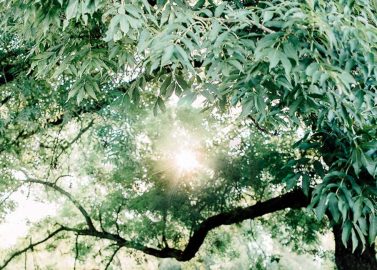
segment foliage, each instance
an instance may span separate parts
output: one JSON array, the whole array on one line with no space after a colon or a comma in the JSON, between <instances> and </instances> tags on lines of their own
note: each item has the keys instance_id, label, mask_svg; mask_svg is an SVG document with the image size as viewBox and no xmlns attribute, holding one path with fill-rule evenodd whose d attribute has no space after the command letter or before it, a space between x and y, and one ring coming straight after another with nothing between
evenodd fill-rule
<instances>
[{"instance_id":1,"label":"foliage","mask_svg":"<svg viewBox=\"0 0 377 270\"><path fill-rule=\"evenodd\" d=\"M1 174L7 181L1 192L6 194L16 188L18 183L12 180L12 170L28 169L38 178L54 181L68 167L63 158L95 121L101 123L93 136L106 146L89 155L89 161L75 167L83 176L90 169L93 178L103 179L107 192L104 202L105 228L115 226L106 210L122 204L125 189L136 196L127 202L128 209L148 208L163 216L167 204L172 207L171 216L174 226L188 226L219 212L235 208L251 183L253 192L262 200L275 196L274 187L285 185L285 191L300 187L311 200L310 206L320 221L327 214L332 225L340 224L343 228L342 237L344 245L352 245L352 250L364 249L375 241L377 230L376 204L377 138L376 80L377 76L377 1L324 1L320 0L270 1L154 1L48 0L0 1L1 34L0 39L0 130ZM256 140L269 141L271 136L284 138L285 132L303 130L305 134L282 150L259 143L257 148L240 146L232 155L222 155L220 148L212 153L218 158L215 174L219 178L191 197L194 187L178 186L171 197L166 182L170 176L161 174L151 175L157 149L144 144L140 149L134 143L136 130L150 120L144 121L148 114L141 108L150 108L156 115L168 109L167 102L173 96L178 96L180 104L191 104L204 96L205 109L226 112L241 108L240 116L265 134ZM102 173L96 157L105 154L117 168L109 173ZM155 217L143 215L143 222L134 226L142 230L140 237L153 237L162 225L153 228L157 231L141 228ZM191 210L190 201L205 202L206 215ZM142 181L153 187L138 198L138 181ZM92 198L80 198L95 209L102 204ZM169 127L171 123L162 117L154 125ZM179 243L181 235L170 232L174 243ZM73 135L69 127L82 130ZM126 122L122 116L126 111L130 116ZM89 213L96 216L96 221L100 222L98 213ZM212 176L204 173L201 177L208 179ZM263 154L254 160L258 151ZM218 196L223 191L228 197ZM157 128L150 123L150 130ZM230 139L219 137L222 142Z\"/></svg>"}]
</instances>

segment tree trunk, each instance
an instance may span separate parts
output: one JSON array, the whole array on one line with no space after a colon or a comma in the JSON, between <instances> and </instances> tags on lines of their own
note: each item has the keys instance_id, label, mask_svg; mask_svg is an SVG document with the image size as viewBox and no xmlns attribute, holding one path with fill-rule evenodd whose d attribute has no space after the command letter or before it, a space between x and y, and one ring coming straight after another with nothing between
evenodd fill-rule
<instances>
[{"instance_id":1,"label":"tree trunk","mask_svg":"<svg viewBox=\"0 0 377 270\"><path fill-rule=\"evenodd\" d=\"M333 227L333 231L335 239L335 260L338 270L377 270L377 265L375 245L373 243L370 247L367 243L367 245L363 253L361 249L357 248L353 254L352 251L352 244L350 240L347 245L347 249L343 244L341 239L341 235L342 231L340 225L336 225Z\"/></svg>"}]
</instances>

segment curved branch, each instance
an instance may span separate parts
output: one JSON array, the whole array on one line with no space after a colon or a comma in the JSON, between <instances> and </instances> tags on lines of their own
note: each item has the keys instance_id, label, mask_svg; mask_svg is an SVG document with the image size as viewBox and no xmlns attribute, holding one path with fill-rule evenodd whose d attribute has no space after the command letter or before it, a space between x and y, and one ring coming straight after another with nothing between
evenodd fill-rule
<instances>
[{"instance_id":1,"label":"curved branch","mask_svg":"<svg viewBox=\"0 0 377 270\"><path fill-rule=\"evenodd\" d=\"M33 250L34 248L35 247L47 241L52 238L56 235L63 231L65 231L65 229L64 227L60 227L51 233L46 237L43 239L39 241L34 243L30 243L30 245L21 250L14 252L0 267L0 269L4 269L13 259L20 255L21 255L29 250Z\"/></svg>"},{"instance_id":2,"label":"curved branch","mask_svg":"<svg viewBox=\"0 0 377 270\"><path fill-rule=\"evenodd\" d=\"M187 261L194 257L197 251L198 251L209 231L220 226L234 224L249 219L253 219L261 216L288 208L297 209L308 206L310 202L309 198L305 196L305 195L301 189L297 189L275 198L270 199L264 202L242 208L237 208L230 211L213 216L202 222L194 232L187 245L180 257L175 259L182 261Z\"/></svg>"},{"instance_id":3,"label":"curved branch","mask_svg":"<svg viewBox=\"0 0 377 270\"><path fill-rule=\"evenodd\" d=\"M253 219L261 216L288 208L297 209L308 206L311 200L305 195L301 189L298 189L282 195L254 205L242 208L236 208L230 211L215 215L201 222L190 238L184 250L182 250L166 247L162 249L158 249L146 246L130 241L126 240L119 235L101 231L93 230L89 230L69 229L81 235L92 236L113 241L115 241L118 246L138 250L146 254L161 258L174 258L180 261L188 261L194 257L204 241L208 233L212 230L223 225L231 225L249 219Z\"/></svg>"},{"instance_id":4,"label":"curved branch","mask_svg":"<svg viewBox=\"0 0 377 270\"><path fill-rule=\"evenodd\" d=\"M88 224L93 224L88 214L76 200L62 189L53 184L33 179L23 181L26 182L37 183L49 186L68 197L79 209L86 219L89 227L88 229L79 229L62 226L44 239L21 250L16 252L8 258L0 269L3 269L14 258L51 238L62 231L73 232L79 235L96 237L102 239L106 239L115 242L114 244L118 246L117 251L122 247L134 249L142 252L146 254L161 258L174 258L180 261L188 261L194 257L203 243L208 233L212 230L223 225L229 225L241 222L248 219L253 219L261 216L288 208L297 209L308 206L310 202L309 198L305 195L301 189L294 190L282 195L254 205L242 208L236 208L230 211L218 214L208 218L201 223L199 225L190 238L184 250L182 250L166 247L162 249L158 249L127 240L123 238L119 235L104 231L98 231L94 226Z\"/></svg>"},{"instance_id":5,"label":"curved branch","mask_svg":"<svg viewBox=\"0 0 377 270\"><path fill-rule=\"evenodd\" d=\"M44 181L36 179L32 179L30 178L21 182L28 183L34 183L39 184L50 187L51 188L60 193L66 197L73 203L83 216L90 230L96 230L90 216L83 206L69 193L54 183Z\"/></svg>"}]
</instances>

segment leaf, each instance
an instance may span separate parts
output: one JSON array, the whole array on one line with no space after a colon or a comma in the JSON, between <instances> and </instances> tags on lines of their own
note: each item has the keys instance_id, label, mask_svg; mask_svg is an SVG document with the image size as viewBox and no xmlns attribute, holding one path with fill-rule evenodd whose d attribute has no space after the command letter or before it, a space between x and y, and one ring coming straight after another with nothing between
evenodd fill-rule
<instances>
[{"instance_id":1,"label":"leaf","mask_svg":"<svg viewBox=\"0 0 377 270\"><path fill-rule=\"evenodd\" d=\"M373 216L375 215L370 215L369 218L369 231L368 238L370 243L374 243L375 239L376 239L377 229L377 217Z\"/></svg>"},{"instance_id":2,"label":"leaf","mask_svg":"<svg viewBox=\"0 0 377 270\"><path fill-rule=\"evenodd\" d=\"M263 12L263 22L267 22L271 20L273 18L274 12L272 11L267 11L269 10Z\"/></svg>"},{"instance_id":3,"label":"leaf","mask_svg":"<svg viewBox=\"0 0 377 270\"><path fill-rule=\"evenodd\" d=\"M76 16L78 9L78 0L70 0L67 6L65 14L66 14L66 20L68 21Z\"/></svg>"},{"instance_id":4,"label":"leaf","mask_svg":"<svg viewBox=\"0 0 377 270\"><path fill-rule=\"evenodd\" d=\"M166 107L164 102L162 98L160 97L157 98L157 103L159 107L162 112L166 112Z\"/></svg>"},{"instance_id":5,"label":"leaf","mask_svg":"<svg viewBox=\"0 0 377 270\"><path fill-rule=\"evenodd\" d=\"M287 57L286 55L282 54L280 56L280 60L282 64L285 71L286 78L289 80L290 80L290 73L292 69L292 65L290 61Z\"/></svg>"},{"instance_id":6,"label":"leaf","mask_svg":"<svg viewBox=\"0 0 377 270\"><path fill-rule=\"evenodd\" d=\"M305 72L307 76L312 76L314 73L315 72L318 70L319 66L319 64L315 62L311 63L306 69Z\"/></svg>"},{"instance_id":7,"label":"leaf","mask_svg":"<svg viewBox=\"0 0 377 270\"><path fill-rule=\"evenodd\" d=\"M149 46L150 40L148 40L150 37L150 32L145 29L144 28L140 34L139 40L137 48L139 52L141 52L143 51Z\"/></svg>"},{"instance_id":8,"label":"leaf","mask_svg":"<svg viewBox=\"0 0 377 270\"><path fill-rule=\"evenodd\" d=\"M318 175L323 178L325 175L325 173L322 165L320 161L316 160L313 163L314 168L317 174Z\"/></svg>"},{"instance_id":9,"label":"leaf","mask_svg":"<svg viewBox=\"0 0 377 270\"><path fill-rule=\"evenodd\" d=\"M172 81L172 76L170 75L169 74L162 84L160 88L160 93L163 97L164 96L166 95L168 86L170 86L170 85Z\"/></svg>"},{"instance_id":10,"label":"leaf","mask_svg":"<svg viewBox=\"0 0 377 270\"><path fill-rule=\"evenodd\" d=\"M270 63L269 67L270 71L272 69L279 63L280 59L280 51L277 49L271 49L271 50L268 56L269 57L269 61Z\"/></svg>"},{"instance_id":11,"label":"leaf","mask_svg":"<svg viewBox=\"0 0 377 270\"><path fill-rule=\"evenodd\" d=\"M327 197L324 193L321 197L317 206L315 209L315 212L318 220L321 220L323 217L327 208L326 201L327 201Z\"/></svg>"},{"instance_id":12,"label":"leaf","mask_svg":"<svg viewBox=\"0 0 377 270\"><path fill-rule=\"evenodd\" d=\"M297 183L298 178L299 180L300 174L297 174L291 173L287 175L283 180L286 184L286 188L288 189L292 189Z\"/></svg>"},{"instance_id":13,"label":"leaf","mask_svg":"<svg viewBox=\"0 0 377 270\"><path fill-rule=\"evenodd\" d=\"M343 197L339 197L338 204L338 208L342 215L342 219L344 223L347 219L348 213L348 204L345 202Z\"/></svg>"},{"instance_id":14,"label":"leaf","mask_svg":"<svg viewBox=\"0 0 377 270\"><path fill-rule=\"evenodd\" d=\"M340 213L338 209L338 200L336 195L334 194L336 193L330 193L328 196L328 207L334 220L337 224L340 218Z\"/></svg>"},{"instance_id":15,"label":"leaf","mask_svg":"<svg viewBox=\"0 0 377 270\"><path fill-rule=\"evenodd\" d=\"M76 100L77 98L77 104L80 104L84 98L85 94L84 88L80 88L77 95Z\"/></svg>"},{"instance_id":16,"label":"leaf","mask_svg":"<svg viewBox=\"0 0 377 270\"><path fill-rule=\"evenodd\" d=\"M307 196L309 195L310 185L310 177L306 174L304 174L302 180L302 188L305 195Z\"/></svg>"},{"instance_id":17,"label":"leaf","mask_svg":"<svg viewBox=\"0 0 377 270\"><path fill-rule=\"evenodd\" d=\"M129 24L126 16L121 16L120 19L120 28L124 34L127 34L129 30Z\"/></svg>"},{"instance_id":18,"label":"leaf","mask_svg":"<svg viewBox=\"0 0 377 270\"><path fill-rule=\"evenodd\" d=\"M367 235L367 229L368 231L366 219L362 217L358 219L357 222L361 231L363 235Z\"/></svg>"},{"instance_id":19,"label":"leaf","mask_svg":"<svg viewBox=\"0 0 377 270\"><path fill-rule=\"evenodd\" d=\"M352 229L351 231L352 235L352 253L355 251L358 245L358 240L355 232L353 228Z\"/></svg>"},{"instance_id":20,"label":"leaf","mask_svg":"<svg viewBox=\"0 0 377 270\"><path fill-rule=\"evenodd\" d=\"M355 148L357 149L353 149L351 159L352 161L352 165L355 171L356 175L360 175L359 174L361 170L362 164L361 158L362 154L362 152L360 148Z\"/></svg>"},{"instance_id":21,"label":"leaf","mask_svg":"<svg viewBox=\"0 0 377 270\"><path fill-rule=\"evenodd\" d=\"M226 6L226 5L227 4L224 3L220 4L220 5L216 7L214 15L216 16L214 17L220 17L223 13Z\"/></svg>"},{"instance_id":22,"label":"leaf","mask_svg":"<svg viewBox=\"0 0 377 270\"><path fill-rule=\"evenodd\" d=\"M93 85L89 84L86 84L85 86L85 90L88 95L94 99L97 100L97 98L93 88Z\"/></svg>"},{"instance_id":23,"label":"leaf","mask_svg":"<svg viewBox=\"0 0 377 270\"><path fill-rule=\"evenodd\" d=\"M350 221L346 221L343 226L342 234L341 239L342 237L342 241L345 247L347 247L348 242L350 235L352 227L352 223Z\"/></svg>"},{"instance_id":24,"label":"leaf","mask_svg":"<svg viewBox=\"0 0 377 270\"><path fill-rule=\"evenodd\" d=\"M184 49L180 46L178 45L174 45L174 49L180 56L183 61L186 65L190 65L191 66L188 55Z\"/></svg>"},{"instance_id":25,"label":"leaf","mask_svg":"<svg viewBox=\"0 0 377 270\"><path fill-rule=\"evenodd\" d=\"M218 21L214 21L212 25L211 31L209 33L208 37L209 41L213 42L214 41L215 41L218 36L221 29L221 26Z\"/></svg>"},{"instance_id":26,"label":"leaf","mask_svg":"<svg viewBox=\"0 0 377 270\"><path fill-rule=\"evenodd\" d=\"M353 212L353 221L355 222L361 217L362 211L363 200L362 197L359 197L354 204L352 208Z\"/></svg>"},{"instance_id":27,"label":"leaf","mask_svg":"<svg viewBox=\"0 0 377 270\"><path fill-rule=\"evenodd\" d=\"M283 48L284 52L287 57L292 59L296 61L297 62L298 60L297 51L296 51L291 43L284 43Z\"/></svg>"},{"instance_id":28,"label":"leaf","mask_svg":"<svg viewBox=\"0 0 377 270\"><path fill-rule=\"evenodd\" d=\"M340 75L341 80L343 81L346 86L348 86L350 84L356 84L356 82L353 76L349 73L345 71L343 71Z\"/></svg>"},{"instance_id":29,"label":"leaf","mask_svg":"<svg viewBox=\"0 0 377 270\"><path fill-rule=\"evenodd\" d=\"M368 173L374 177L376 172L375 173L376 169L377 162L376 162L372 160L368 157L361 151L361 161L365 168L367 169Z\"/></svg>"},{"instance_id":30,"label":"leaf","mask_svg":"<svg viewBox=\"0 0 377 270\"><path fill-rule=\"evenodd\" d=\"M183 91L190 90L191 87L185 80L182 76L178 75L177 77L176 75L176 80L178 84Z\"/></svg>"},{"instance_id":31,"label":"leaf","mask_svg":"<svg viewBox=\"0 0 377 270\"><path fill-rule=\"evenodd\" d=\"M241 63L236 60L232 59L227 62L236 68L240 71L243 72L243 68Z\"/></svg>"},{"instance_id":32,"label":"leaf","mask_svg":"<svg viewBox=\"0 0 377 270\"><path fill-rule=\"evenodd\" d=\"M172 45L168 46L164 51L164 53L161 59L161 66L165 66L166 65L170 62L173 55L174 50L174 46Z\"/></svg>"}]
</instances>

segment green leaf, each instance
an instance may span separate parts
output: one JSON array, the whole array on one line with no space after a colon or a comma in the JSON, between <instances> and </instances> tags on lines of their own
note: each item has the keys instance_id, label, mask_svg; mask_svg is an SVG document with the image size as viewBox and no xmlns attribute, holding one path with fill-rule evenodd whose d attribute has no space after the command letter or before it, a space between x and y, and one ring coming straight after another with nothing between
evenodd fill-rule
<instances>
[{"instance_id":1,"label":"green leaf","mask_svg":"<svg viewBox=\"0 0 377 270\"><path fill-rule=\"evenodd\" d=\"M348 215L348 204L345 202L343 197L339 197L338 204L338 208L342 215L342 219L344 223L347 219Z\"/></svg>"},{"instance_id":2,"label":"green leaf","mask_svg":"<svg viewBox=\"0 0 377 270\"><path fill-rule=\"evenodd\" d=\"M356 175L360 175L359 174L361 170L362 164L361 155L362 157L362 150L360 148L356 148L354 149L353 149L351 158L352 162L352 165L355 171Z\"/></svg>"},{"instance_id":3,"label":"green leaf","mask_svg":"<svg viewBox=\"0 0 377 270\"><path fill-rule=\"evenodd\" d=\"M185 80L182 76L178 75L176 76L176 80L178 84L182 90L183 91L190 90L191 88L191 87Z\"/></svg>"},{"instance_id":4,"label":"green leaf","mask_svg":"<svg viewBox=\"0 0 377 270\"><path fill-rule=\"evenodd\" d=\"M164 53L161 59L161 66L165 66L166 65L171 61L173 54L174 50L174 46L172 45L168 46L164 51Z\"/></svg>"},{"instance_id":5,"label":"green leaf","mask_svg":"<svg viewBox=\"0 0 377 270\"><path fill-rule=\"evenodd\" d=\"M349 73L345 71L343 71L340 75L341 80L343 81L346 86L348 86L350 84L356 84L356 82L353 76Z\"/></svg>"},{"instance_id":6,"label":"green leaf","mask_svg":"<svg viewBox=\"0 0 377 270\"><path fill-rule=\"evenodd\" d=\"M240 71L243 72L243 67L241 63L236 60L232 59L227 62L236 68Z\"/></svg>"},{"instance_id":7,"label":"green leaf","mask_svg":"<svg viewBox=\"0 0 377 270\"><path fill-rule=\"evenodd\" d=\"M374 243L375 239L376 239L377 231L377 217L373 216L375 215L370 215L369 218L369 233L368 235L369 243Z\"/></svg>"},{"instance_id":8,"label":"green leaf","mask_svg":"<svg viewBox=\"0 0 377 270\"><path fill-rule=\"evenodd\" d=\"M279 63L280 59L280 51L277 49L271 49L269 52L269 56L268 54L270 64L269 67L270 71L272 69Z\"/></svg>"},{"instance_id":9,"label":"green leaf","mask_svg":"<svg viewBox=\"0 0 377 270\"><path fill-rule=\"evenodd\" d=\"M65 14L66 14L66 20L68 21L73 18L75 18L78 10L78 6L79 2L78 0L70 0L67 6Z\"/></svg>"},{"instance_id":10,"label":"green leaf","mask_svg":"<svg viewBox=\"0 0 377 270\"><path fill-rule=\"evenodd\" d=\"M268 11L264 11L263 14L263 22L267 22L271 20L273 18L274 12L272 11L266 10Z\"/></svg>"},{"instance_id":11,"label":"green leaf","mask_svg":"<svg viewBox=\"0 0 377 270\"><path fill-rule=\"evenodd\" d=\"M167 92L168 85L169 87L172 81L172 76L170 75L168 75L162 84L160 88L160 93L162 96L166 96Z\"/></svg>"},{"instance_id":12,"label":"green leaf","mask_svg":"<svg viewBox=\"0 0 377 270\"><path fill-rule=\"evenodd\" d=\"M290 80L290 73L292 69L292 65L290 61L287 57L286 55L282 54L280 54L280 60L282 64L285 71L286 78L289 80Z\"/></svg>"},{"instance_id":13,"label":"green leaf","mask_svg":"<svg viewBox=\"0 0 377 270\"><path fill-rule=\"evenodd\" d=\"M184 49L180 46L178 45L174 45L174 49L180 56L183 62L187 65L191 66L188 55Z\"/></svg>"},{"instance_id":14,"label":"green leaf","mask_svg":"<svg viewBox=\"0 0 377 270\"><path fill-rule=\"evenodd\" d=\"M358 226L360 229L363 235L367 235L367 229L368 231L366 219L363 217L362 217L358 219L357 222L359 226Z\"/></svg>"},{"instance_id":15,"label":"green leaf","mask_svg":"<svg viewBox=\"0 0 377 270\"><path fill-rule=\"evenodd\" d=\"M323 217L327 208L327 202L326 204L327 198L327 197L324 193L320 198L319 202L316 208L315 207L315 212L318 220L321 220Z\"/></svg>"},{"instance_id":16,"label":"green leaf","mask_svg":"<svg viewBox=\"0 0 377 270\"><path fill-rule=\"evenodd\" d=\"M286 187L288 190L293 188L297 183L298 178L299 180L300 174L296 174L290 173L288 176L283 179L283 183L284 182L286 183Z\"/></svg>"},{"instance_id":17,"label":"green leaf","mask_svg":"<svg viewBox=\"0 0 377 270\"><path fill-rule=\"evenodd\" d=\"M359 197L354 204L352 208L353 212L353 221L355 222L361 217L362 211L363 201L362 197Z\"/></svg>"},{"instance_id":18,"label":"green leaf","mask_svg":"<svg viewBox=\"0 0 377 270\"><path fill-rule=\"evenodd\" d=\"M348 242L350 235L352 227L352 223L350 221L346 221L343 226L342 233L342 237L341 235L342 241L345 247L347 247Z\"/></svg>"},{"instance_id":19,"label":"green leaf","mask_svg":"<svg viewBox=\"0 0 377 270\"><path fill-rule=\"evenodd\" d=\"M121 16L120 19L120 28L124 34L127 34L129 30L129 24L126 16Z\"/></svg>"},{"instance_id":20,"label":"green leaf","mask_svg":"<svg viewBox=\"0 0 377 270\"><path fill-rule=\"evenodd\" d=\"M365 168L367 169L368 173L374 177L376 173L376 168L377 162L376 162L372 160L368 157L361 151L361 161Z\"/></svg>"},{"instance_id":21,"label":"green leaf","mask_svg":"<svg viewBox=\"0 0 377 270\"><path fill-rule=\"evenodd\" d=\"M320 161L316 160L313 163L314 168L317 174L318 175L323 178L325 176L325 172L322 165Z\"/></svg>"},{"instance_id":22,"label":"green leaf","mask_svg":"<svg viewBox=\"0 0 377 270\"><path fill-rule=\"evenodd\" d=\"M298 60L297 51L296 51L291 43L284 43L283 48L284 52L287 57L292 59L296 61L297 62Z\"/></svg>"},{"instance_id":23,"label":"green leaf","mask_svg":"<svg viewBox=\"0 0 377 270\"><path fill-rule=\"evenodd\" d=\"M211 42L215 41L219 34L221 29L221 26L218 21L214 21L212 25L212 28L210 32L209 33L208 37Z\"/></svg>"},{"instance_id":24,"label":"green leaf","mask_svg":"<svg viewBox=\"0 0 377 270\"><path fill-rule=\"evenodd\" d=\"M314 62L312 63L306 68L305 72L307 76L311 76L315 73L314 72L318 71L319 65L318 63Z\"/></svg>"},{"instance_id":25,"label":"green leaf","mask_svg":"<svg viewBox=\"0 0 377 270\"><path fill-rule=\"evenodd\" d=\"M214 17L220 17L223 13L226 6L226 5L227 4L224 3L220 4L220 5L216 7L214 15L216 16Z\"/></svg>"},{"instance_id":26,"label":"green leaf","mask_svg":"<svg viewBox=\"0 0 377 270\"><path fill-rule=\"evenodd\" d=\"M334 194L336 193L330 193L328 196L328 206L333 218L337 224L340 218L340 213L338 209L338 200L336 195Z\"/></svg>"},{"instance_id":27,"label":"green leaf","mask_svg":"<svg viewBox=\"0 0 377 270\"><path fill-rule=\"evenodd\" d=\"M306 174L304 174L302 178L302 188L305 195L307 196L309 195L310 185L310 177Z\"/></svg>"},{"instance_id":28,"label":"green leaf","mask_svg":"<svg viewBox=\"0 0 377 270\"><path fill-rule=\"evenodd\" d=\"M84 88L80 88L77 94L76 100L77 98L77 104L80 104L84 98L85 97L85 93Z\"/></svg>"},{"instance_id":29,"label":"green leaf","mask_svg":"<svg viewBox=\"0 0 377 270\"><path fill-rule=\"evenodd\" d=\"M160 97L157 98L157 103L159 107L162 112L166 112L166 107L164 102L162 98Z\"/></svg>"},{"instance_id":30,"label":"green leaf","mask_svg":"<svg viewBox=\"0 0 377 270\"><path fill-rule=\"evenodd\" d=\"M357 236L353 228L351 229L352 237L352 253L355 251L358 245L358 241Z\"/></svg>"}]
</instances>

